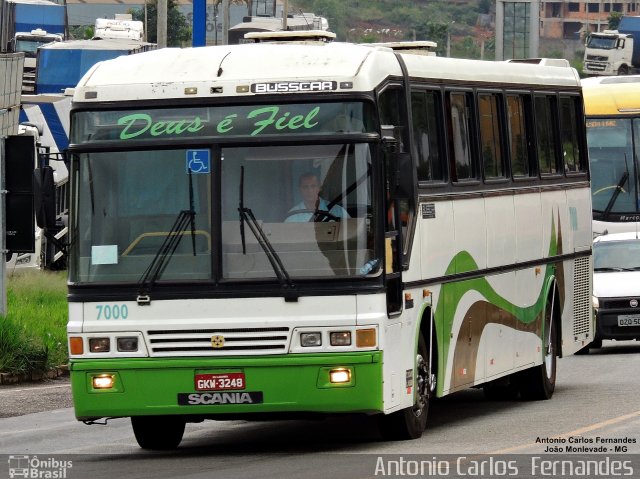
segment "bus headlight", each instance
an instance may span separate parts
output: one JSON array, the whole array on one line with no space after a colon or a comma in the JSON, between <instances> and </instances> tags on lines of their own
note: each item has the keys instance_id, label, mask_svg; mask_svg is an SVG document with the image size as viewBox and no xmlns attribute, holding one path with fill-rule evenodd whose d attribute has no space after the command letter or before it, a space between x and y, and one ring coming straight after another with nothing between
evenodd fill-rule
<instances>
[{"instance_id":1,"label":"bus headlight","mask_svg":"<svg viewBox=\"0 0 640 479\"><path fill-rule=\"evenodd\" d=\"M598 297L594 296L592 296L592 305L595 311L596 309L596 312L599 308L599 301Z\"/></svg>"},{"instance_id":2,"label":"bus headlight","mask_svg":"<svg viewBox=\"0 0 640 479\"><path fill-rule=\"evenodd\" d=\"M138 350L138 337L117 337L117 350L120 352L134 352Z\"/></svg>"},{"instance_id":3,"label":"bus headlight","mask_svg":"<svg viewBox=\"0 0 640 479\"><path fill-rule=\"evenodd\" d=\"M301 346L306 347L310 347L319 346L323 345L322 344L321 332L301 332L300 335L300 342Z\"/></svg>"},{"instance_id":4,"label":"bus headlight","mask_svg":"<svg viewBox=\"0 0 640 479\"><path fill-rule=\"evenodd\" d=\"M89 338L89 351L92 353L104 353L110 351L110 338Z\"/></svg>"},{"instance_id":5,"label":"bus headlight","mask_svg":"<svg viewBox=\"0 0 640 479\"><path fill-rule=\"evenodd\" d=\"M339 332L330 332L330 342L331 346L351 346L351 331L341 331Z\"/></svg>"}]
</instances>

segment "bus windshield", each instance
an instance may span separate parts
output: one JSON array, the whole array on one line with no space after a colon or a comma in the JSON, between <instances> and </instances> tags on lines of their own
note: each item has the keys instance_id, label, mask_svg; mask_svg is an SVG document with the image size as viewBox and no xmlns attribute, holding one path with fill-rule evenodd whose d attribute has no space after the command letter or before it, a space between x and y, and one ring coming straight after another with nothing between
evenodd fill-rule
<instances>
[{"instance_id":1,"label":"bus windshield","mask_svg":"<svg viewBox=\"0 0 640 479\"><path fill-rule=\"evenodd\" d=\"M281 274L274 265L274 257L291 279L353 277L376 274L380 265L374 250L375 217L373 213L372 156L368 143L336 143L298 146L259 146L159 149L82 153L74 155L75 187L77 194L77 214L74 232L75 261L69 268L72 282L141 282L150 264L161 255L164 265L157 281L277 280ZM174 250L162 254L164 244L174 238Z\"/></svg>"},{"instance_id":2,"label":"bus windshield","mask_svg":"<svg viewBox=\"0 0 640 479\"><path fill-rule=\"evenodd\" d=\"M640 120L615 118L617 119L591 119L586 121L591 169L593 211L603 212L609 208L609 213L638 213L638 182L637 153L633 150L640 140Z\"/></svg>"}]
</instances>

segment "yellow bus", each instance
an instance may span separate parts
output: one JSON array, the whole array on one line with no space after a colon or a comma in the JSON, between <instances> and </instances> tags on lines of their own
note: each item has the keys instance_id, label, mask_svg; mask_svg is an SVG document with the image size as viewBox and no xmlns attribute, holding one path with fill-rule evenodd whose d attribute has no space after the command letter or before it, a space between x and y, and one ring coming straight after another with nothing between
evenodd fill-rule
<instances>
[{"instance_id":1,"label":"yellow bus","mask_svg":"<svg viewBox=\"0 0 640 479\"><path fill-rule=\"evenodd\" d=\"M640 149L640 75L617 77L595 77L582 80L586 122L588 150L591 167L591 180L594 235L610 232L636 231L640 220L640 200L638 190L638 153Z\"/></svg>"}]
</instances>

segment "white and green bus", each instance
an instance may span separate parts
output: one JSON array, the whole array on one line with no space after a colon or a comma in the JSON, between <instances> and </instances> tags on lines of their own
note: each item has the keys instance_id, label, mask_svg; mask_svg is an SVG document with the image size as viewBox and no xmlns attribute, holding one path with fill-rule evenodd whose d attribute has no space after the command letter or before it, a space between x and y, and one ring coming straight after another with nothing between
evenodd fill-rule
<instances>
[{"instance_id":1,"label":"white and green bus","mask_svg":"<svg viewBox=\"0 0 640 479\"><path fill-rule=\"evenodd\" d=\"M487 394L547 400L555 388L556 358L574 353L594 338L591 305L591 206L581 90L577 74L570 66L460 60L396 51L389 47L306 41L298 41L184 49L165 49L103 62L90 69L75 90L72 110L70 152L71 197L68 326L71 378L76 418L90 424L107 418L130 417L137 442L145 449L176 448L188 423L211 419L261 419L344 413L375 415L385 438L418 438L425 428L430 399L472 387L484 387Z\"/></svg>"}]
</instances>

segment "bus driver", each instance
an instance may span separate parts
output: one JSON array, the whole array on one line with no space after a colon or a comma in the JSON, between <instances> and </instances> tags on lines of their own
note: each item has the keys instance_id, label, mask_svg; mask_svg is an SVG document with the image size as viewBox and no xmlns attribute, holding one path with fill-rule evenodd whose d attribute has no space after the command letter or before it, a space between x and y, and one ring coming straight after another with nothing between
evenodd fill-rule
<instances>
[{"instance_id":1,"label":"bus driver","mask_svg":"<svg viewBox=\"0 0 640 479\"><path fill-rule=\"evenodd\" d=\"M289 211L285 222L301 222L331 220L342 219L350 217L346 210L339 205L335 204L329 210L329 202L319 196L321 188L319 178L315 173L309 172L300 176L299 183L299 189L303 201L292 207ZM315 219L311 219L315 216Z\"/></svg>"}]
</instances>

